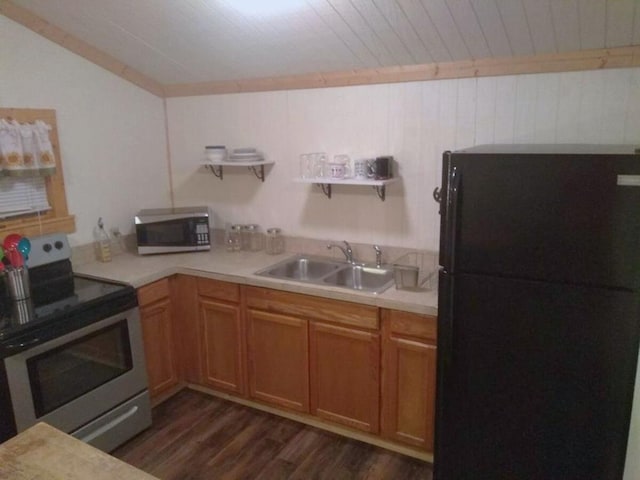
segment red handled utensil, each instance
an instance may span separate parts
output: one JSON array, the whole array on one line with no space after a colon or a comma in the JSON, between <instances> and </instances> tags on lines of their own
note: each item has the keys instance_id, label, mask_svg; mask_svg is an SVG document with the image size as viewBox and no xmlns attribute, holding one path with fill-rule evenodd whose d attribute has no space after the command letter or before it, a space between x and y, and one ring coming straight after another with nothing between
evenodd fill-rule
<instances>
[{"instance_id":1,"label":"red handled utensil","mask_svg":"<svg viewBox=\"0 0 640 480\"><path fill-rule=\"evenodd\" d=\"M13 248L11 249L5 250L5 252L10 264L15 268L18 268L24 266L24 258L22 254L17 249Z\"/></svg>"},{"instance_id":2,"label":"red handled utensil","mask_svg":"<svg viewBox=\"0 0 640 480\"><path fill-rule=\"evenodd\" d=\"M13 233L6 236L3 242L3 246L5 250L16 249L18 244L20 241L22 237L21 235L14 233Z\"/></svg>"}]
</instances>

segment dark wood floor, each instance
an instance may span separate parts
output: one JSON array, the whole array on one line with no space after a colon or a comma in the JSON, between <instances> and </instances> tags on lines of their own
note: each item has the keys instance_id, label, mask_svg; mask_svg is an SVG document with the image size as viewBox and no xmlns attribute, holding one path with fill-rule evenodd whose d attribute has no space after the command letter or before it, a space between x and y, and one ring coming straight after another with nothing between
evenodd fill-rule
<instances>
[{"instance_id":1,"label":"dark wood floor","mask_svg":"<svg viewBox=\"0 0 640 480\"><path fill-rule=\"evenodd\" d=\"M111 454L163 480L258 479L264 480L305 479L327 479L336 480L359 479L428 480L432 478L431 466L427 463L276 416L191 390L184 390L153 410L153 426Z\"/></svg>"}]
</instances>

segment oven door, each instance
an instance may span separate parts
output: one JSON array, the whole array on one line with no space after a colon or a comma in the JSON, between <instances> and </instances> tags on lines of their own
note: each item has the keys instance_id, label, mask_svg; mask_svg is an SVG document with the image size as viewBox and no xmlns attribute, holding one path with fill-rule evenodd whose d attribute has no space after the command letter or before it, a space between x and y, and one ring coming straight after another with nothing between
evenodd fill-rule
<instances>
[{"instance_id":1,"label":"oven door","mask_svg":"<svg viewBox=\"0 0 640 480\"><path fill-rule=\"evenodd\" d=\"M147 384L139 314L135 308L100 321L4 359L4 361L17 431L21 431L38 422L43 421L69 433L99 417L147 389Z\"/></svg>"}]
</instances>

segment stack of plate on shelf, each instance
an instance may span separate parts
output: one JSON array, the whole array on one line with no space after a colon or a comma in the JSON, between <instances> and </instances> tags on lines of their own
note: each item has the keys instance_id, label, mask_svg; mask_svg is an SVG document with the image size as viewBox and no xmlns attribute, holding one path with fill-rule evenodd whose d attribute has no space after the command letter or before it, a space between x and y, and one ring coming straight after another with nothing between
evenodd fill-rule
<instances>
[{"instance_id":1,"label":"stack of plate on shelf","mask_svg":"<svg viewBox=\"0 0 640 480\"><path fill-rule=\"evenodd\" d=\"M262 153L258 151L254 148L237 148L232 150L231 154L227 157L227 161L236 162L258 162L264 160Z\"/></svg>"}]
</instances>

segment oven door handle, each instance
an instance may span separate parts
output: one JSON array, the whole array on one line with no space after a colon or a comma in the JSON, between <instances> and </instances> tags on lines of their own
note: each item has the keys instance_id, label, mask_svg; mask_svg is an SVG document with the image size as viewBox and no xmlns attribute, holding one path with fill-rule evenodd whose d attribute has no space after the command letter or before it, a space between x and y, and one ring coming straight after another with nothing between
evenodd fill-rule
<instances>
[{"instance_id":1,"label":"oven door handle","mask_svg":"<svg viewBox=\"0 0 640 480\"><path fill-rule=\"evenodd\" d=\"M95 439L118 425L123 422L137 413L139 408L137 405L131 407L128 411L119 416L107 423L85 436L80 438L80 440L86 443L89 443Z\"/></svg>"},{"instance_id":2,"label":"oven door handle","mask_svg":"<svg viewBox=\"0 0 640 480\"><path fill-rule=\"evenodd\" d=\"M40 338L34 338L29 340L22 343L9 344L4 347L8 350L12 350L24 348L35 344L39 342L40 342Z\"/></svg>"}]
</instances>

